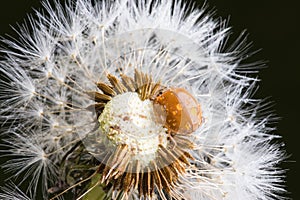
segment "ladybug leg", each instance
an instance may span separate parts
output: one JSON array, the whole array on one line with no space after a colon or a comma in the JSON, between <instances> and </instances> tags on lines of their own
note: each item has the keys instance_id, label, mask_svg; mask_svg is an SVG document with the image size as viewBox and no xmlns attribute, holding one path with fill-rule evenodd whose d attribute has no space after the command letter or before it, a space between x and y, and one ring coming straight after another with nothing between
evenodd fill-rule
<instances>
[{"instance_id":1,"label":"ladybug leg","mask_svg":"<svg viewBox=\"0 0 300 200\"><path fill-rule=\"evenodd\" d=\"M172 149L173 151L177 145L177 143L175 139L174 139L172 135L172 131L169 130L167 134L168 134L168 138L171 143L173 144Z\"/></svg>"}]
</instances>

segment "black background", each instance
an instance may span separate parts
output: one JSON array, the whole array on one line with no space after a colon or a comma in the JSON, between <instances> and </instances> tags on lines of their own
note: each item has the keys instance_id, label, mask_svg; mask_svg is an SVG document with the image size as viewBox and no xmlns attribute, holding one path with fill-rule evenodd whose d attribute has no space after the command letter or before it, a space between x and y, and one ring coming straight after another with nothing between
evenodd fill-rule
<instances>
[{"instance_id":1,"label":"black background","mask_svg":"<svg viewBox=\"0 0 300 200\"><path fill-rule=\"evenodd\" d=\"M287 152L290 157L287 162L283 163L283 167L289 169L287 172L287 182L289 194L286 196L296 200L299 195L297 188L300 182L299 177L296 171L297 150L300 145L297 137L300 133L300 105L299 97L300 91L300 50L300 8L295 0L278 1L274 0L254 0L250 1L232 0L207 0L210 9L216 10L215 17L221 17L224 19L229 19L229 24L232 28L232 39L237 37L245 28L249 34L248 41L253 41L253 50L262 49L261 51L250 58L248 62L260 60L267 61L268 68L260 70L258 77L263 80L259 83L259 89L255 96L257 98L271 97L270 100L274 101L273 111L281 118L276 125L277 127L277 133L281 135L286 145ZM1 2L0 7L0 36L7 34L16 36L9 25L16 25L17 22L21 23L26 16L26 13L33 13L32 8L41 8L41 0L6 0ZM0 186L3 181L2 171L0 171ZM196 5L202 6L203 1L199 1Z\"/></svg>"}]
</instances>

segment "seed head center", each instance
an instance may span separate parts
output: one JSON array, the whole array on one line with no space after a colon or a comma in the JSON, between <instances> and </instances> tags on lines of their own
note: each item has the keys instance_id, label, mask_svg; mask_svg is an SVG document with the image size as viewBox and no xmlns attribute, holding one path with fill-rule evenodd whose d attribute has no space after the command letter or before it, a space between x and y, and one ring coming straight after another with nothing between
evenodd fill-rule
<instances>
[{"instance_id":1,"label":"seed head center","mask_svg":"<svg viewBox=\"0 0 300 200\"><path fill-rule=\"evenodd\" d=\"M163 124L159 123L155 114L154 109L153 102L148 99L142 101L136 92L127 92L111 98L113 99L107 103L102 113L99 117L100 127L101 132L106 135L109 140L115 145L125 144L132 153L132 159L134 160L139 159L146 167L150 161L155 159L159 145L166 147L167 145L167 139L166 128L163 127Z\"/></svg>"}]
</instances>

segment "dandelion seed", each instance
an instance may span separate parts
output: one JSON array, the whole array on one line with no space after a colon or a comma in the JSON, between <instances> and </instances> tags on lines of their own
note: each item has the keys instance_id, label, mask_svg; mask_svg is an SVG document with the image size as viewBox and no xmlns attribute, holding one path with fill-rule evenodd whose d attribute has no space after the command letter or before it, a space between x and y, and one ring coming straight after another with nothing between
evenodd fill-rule
<instances>
[{"instance_id":1,"label":"dandelion seed","mask_svg":"<svg viewBox=\"0 0 300 200\"><path fill-rule=\"evenodd\" d=\"M242 74L242 63L247 45L242 38L230 51L225 51L224 42L228 36L228 28L224 27L224 22L215 20L202 9L192 9L188 15L188 6L180 1L155 1L137 2L132 0L104 1L79 0L69 1L64 7L56 1L52 5L47 1L43 2L44 12L36 12L36 19L30 18L30 25L19 26L19 41L2 40L9 48L1 50L7 55L0 63L0 71L3 78L0 82L1 119L3 123L3 141L1 153L11 158L3 166L7 173L13 173L12 179L22 189L4 189L0 197L6 199L61 199L65 198L84 199L177 199L229 200L249 199L264 200L279 199L285 191L283 185L284 171L277 167L285 155L273 141L277 136L271 134L267 124L273 115L260 119L259 114L265 111L267 104L259 105L257 100L250 99L257 80L246 76L249 68Z\"/></svg>"}]
</instances>

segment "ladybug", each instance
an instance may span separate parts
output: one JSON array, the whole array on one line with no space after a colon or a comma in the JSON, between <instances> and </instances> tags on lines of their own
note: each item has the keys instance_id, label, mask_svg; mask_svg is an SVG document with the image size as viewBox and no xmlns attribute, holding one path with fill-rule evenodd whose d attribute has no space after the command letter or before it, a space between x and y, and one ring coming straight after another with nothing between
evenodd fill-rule
<instances>
[{"instance_id":1,"label":"ladybug","mask_svg":"<svg viewBox=\"0 0 300 200\"><path fill-rule=\"evenodd\" d=\"M156 110L160 118L165 120L164 124L167 129L172 133L181 134L190 134L196 130L200 126L202 122L202 113L200 105L197 101L189 92L182 88L170 88L162 92L160 92L154 100L154 104L158 104L161 106L161 110L158 110L156 105Z\"/></svg>"}]
</instances>

